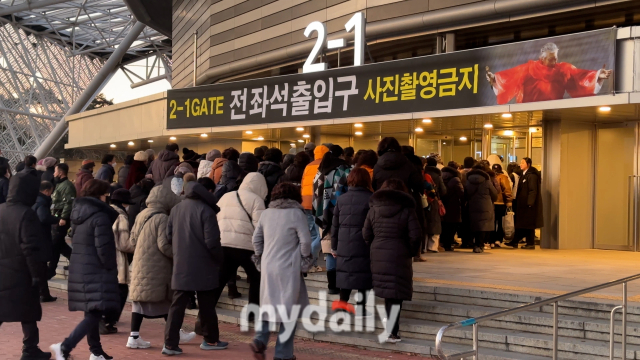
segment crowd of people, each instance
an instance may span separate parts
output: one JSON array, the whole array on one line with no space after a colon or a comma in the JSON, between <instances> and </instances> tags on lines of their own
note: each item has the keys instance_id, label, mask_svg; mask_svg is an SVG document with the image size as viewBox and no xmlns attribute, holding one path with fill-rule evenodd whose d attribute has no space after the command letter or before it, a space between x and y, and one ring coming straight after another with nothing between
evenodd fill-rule
<instances>
[{"instance_id":1,"label":"crowd of people","mask_svg":"<svg viewBox=\"0 0 640 360\"><path fill-rule=\"evenodd\" d=\"M386 313L412 299L413 262L429 261L426 254L467 248L476 253L502 246L518 247L521 239L527 239L523 249L534 249L535 229L542 227L541 176L528 157L503 169L501 159L493 154L487 161L466 157L462 165L450 161L445 167L437 153L422 158L390 136L381 140L376 150L358 150L337 145L307 143L301 153L284 155L280 149L263 147L242 154L234 148L214 149L202 155L183 147L181 162L178 145L172 142L156 155L152 149L127 156L119 169L114 155L105 155L97 172L91 158L83 161L73 183L68 178L69 166L51 157L39 160L29 155L12 171L4 157L0 161L0 237L0 322L21 322L24 334L23 360L46 359L66 360L79 342L86 336L92 360L112 360L102 347L99 336L115 333L127 298L132 301L131 329L126 346L134 350L152 346L140 336L143 319L165 318L166 324L162 355L181 355L180 344L193 340L197 334L181 330L186 308L199 308L196 332L203 336L201 350L225 350L229 344L220 339L216 305L226 286L230 298L242 297L236 285L238 267L242 267L247 275L250 304L282 306L289 312L296 304L304 308L309 302L304 277L313 272L326 271L329 292L346 303L356 290L355 317L373 316L364 309L369 289L385 301ZM57 301L49 292L47 281L56 275L60 255L68 258L68 310L84 312L84 318L64 341L50 346L51 353L40 351L37 322L42 318L41 302ZM269 323L277 323L284 332L283 318L261 314L262 329L256 332L251 348L256 359L264 359L269 336ZM276 343L276 359L294 359L292 338ZM501 220L506 213L515 213L515 234L505 235ZM387 343L400 342L398 320L389 332ZM324 269L319 261L321 253L326 260Z\"/></svg>"}]
</instances>

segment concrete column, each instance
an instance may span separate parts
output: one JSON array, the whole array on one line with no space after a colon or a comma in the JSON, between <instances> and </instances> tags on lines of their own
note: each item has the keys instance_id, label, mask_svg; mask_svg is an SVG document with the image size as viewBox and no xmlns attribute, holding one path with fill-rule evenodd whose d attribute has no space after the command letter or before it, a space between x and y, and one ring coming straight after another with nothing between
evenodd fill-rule
<instances>
[{"instance_id":1,"label":"concrete column","mask_svg":"<svg viewBox=\"0 0 640 360\"><path fill-rule=\"evenodd\" d=\"M561 147L561 121L551 121L547 120L543 122L543 146L542 190L543 214L544 226L541 230L541 248L550 249L560 249L560 188L561 162L563 153ZM591 194L586 194L586 196L591 196Z\"/></svg>"},{"instance_id":2,"label":"concrete column","mask_svg":"<svg viewBox=\"0 0 640 360\"><path fill-rule=\"evenodd\" d=\"M455 46L455 33L446 33L445 36L445 52L448 53L456 51Z\"/></svg>"},{"instance_id":3,"label":"concrete column","mask_svg":"<svg viewBox=\"0 0 640 360\"><path fill-rule=\"evenodd\" d=\"M65 114L65 115L56 125L50 134L42 143L35 152L34 156L38 159L44 158L64 135L69 127L66 121L66 117L84 111L89 104L108 82L118 68L120 62L132 44L144 29L146 25L140 22L136 22L125 37L87 87Z\"/></svg>"}]
</instances>

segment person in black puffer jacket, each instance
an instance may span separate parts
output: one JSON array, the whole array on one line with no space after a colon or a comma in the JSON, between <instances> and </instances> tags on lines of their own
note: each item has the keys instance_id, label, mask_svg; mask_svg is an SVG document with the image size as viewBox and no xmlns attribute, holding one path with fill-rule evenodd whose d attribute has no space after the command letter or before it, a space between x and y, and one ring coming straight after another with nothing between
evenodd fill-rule
<instances>
[{"instance_id":1,"label":"person in black puffer jacket","mask_svg":"<svg viewBox=\"0 0 640 360\"><path fill-rule=\"evenodd\" d=\"M243 178L245 174L241 167L239 166L238 162L240 154L236 149L232 148L228 148L223 152L222 156L229 161L225 162L222 168L222 174L220 180L219 185L224 185L226 188L225 193L230 192L235 190L239 187L238 180L239 178ZM220 199L223 195L225 194L220 194Z\"/></svg>"},{"instance_id":2,"label":"person in black puffer jacket","mask_svg":"<svg viewBox=\"0 0 640 360\"><path fill-rule=\"evenodd\" d=\"M47 279L47 263L52 260L53 252L52 225L58 224L59 219L51 214L51 208L52 202L51 195L54 190L54 185L47 181L42 181L40 187L40 192L35 203L32 208L36 213L40 222L42 233L40 240L39 265L39 269L41 272L39 277L43 279ZM58 298L51 296L47 281L42 281L39 283L40 289L40 296L41 302L52 302Z\"/></svg>"},{"instance_id":3,"label":"person in black puffer jacket","mask_svg":"<svg viewBox=\"0 0 640 360\"><path fill-rule=\"evenodd\" d=\"M422 233L415 209L416 205L401 179L389 179L383 183L381 189L374 193L369 202L371 208L367 216L363 231L363 236L366 243L370 245L371 265L375 295L385 299L385 306L387 314L391 314L392 306L397 305L401 308L403 302L412 300L413 284L413 277L412 258L418 255L422 238ZM388 341L394 343L400 341L398 334L400 313L399 313Z\"/></svg>"},{"instance_id":4,"label":"person in black puffer jacket","mask_svg":"<svg viewBox=\"0 0 640 360\"><path fill-rule=\"evenodd\" d=\"M340 289L340 301L347 303L354 288L360 293L360 298L357 302L359 306L356 310L356 316L363 316L366 299L366 290L372 289L372 281L370 251L369 246L364 242L362 231L369 209L369 201L372 194L371 187L371 181L368 171L362 168L355 168L348 174L347 181L349 188L348 192L338 198L334 211L333 226L331 230L331 242L332 254L336 259L336 287Z\"/></svg>"},{"instance_id":5,"label":"person in black puffer jacket","mask_svg":"<svg viewBox=\"0 0 640 360\"><path fill-rule=\"evenodd\" d=\"M285 174L281 177L280 182L290 182L297 186L301 186L302 179L304 171L306 167L311 161L309 155L305 152L301 152L296 154L293 160L293 163L285 169Z\"/></svg>"},{"instance_id":6,"label":"person in black puffer jacket","mask_svg":"<svg viewBox=\"0 0 640 360\"><path fill-rule=\"evenodd\" d=\"M132 203L128 208L129 224L130 230L132 229L136 218L139 213L143 210L147 208L146 201L151 191L155 184L153 180L148 178L145 178L138 183L131 187L130 191Z\"/></svg>"},{"instance_id":7,"label":"person in black puffer jacket","mask_svg":"<svg viewBox=\"0 0 640 360\"><path fill-rule=\"evenodd\" d=\"M461 221L461 208L464 197L464 187L461 181L461 176L459 171L452 167L445 167L441 170L442 174L442 179L447 191L441 198L445 207L446 213L441 219L442 231L440 241L445 251L453 251L454 237L459 230Z\"/></svg>"},{"instance_id":8,"label":"person in black puffer jacket","mask_svg":"<svg viewBox=\"0 0 640 360\"><path fill-rule=\"evenodd\" d=\"M109 183L95 179L88 182L83 189L83 196L75 201L71 216L73 226L72 230L73 250L72 255L73 259L70 263L68 285L68 303L70 311L84 311L84 318L63 342L50 346L56 358L67 358L76 345L86 336L90 351L97 358L103 357L107 360L111 358L104 351L100 342L99 323L103 315L120 310L120 293L118 285L118 274L115 242L112 227L118 217L118 213L106 203L106 195L109 191Z\"/></svg>"},{"instance_id":9,"label":"person in black puffer jacket","mask_svg":"<svg viewBox=\"0 0 640 360\"><path fill-rule=\"evenodd\" d=\"M280 165L283 156L282 151L276 148L271 148L266 151L264 158L264 161L259 164L258 173L262 174L265 178L267 183L268 193L265 203L267 207L270 201L271 192L280 179L284 175L284 171Z\"/></svg>"},{"instance_id":10,"label":"person in black puffer jacket","mask_svg":"<svg viewBox=\"0 0 640 360\"><path fill-rule=\"evenodd\" d=\"M465 196L468 208L470 228L474 235L475 240L474 253L482 253L484 250L484 244L487 242L489 233L494 230L495 220L495 216L493 203L496 201L498 194L488 173L484 171L487 168L482 164L477 164L466 175Z\"/></svg>"}]
</instances>

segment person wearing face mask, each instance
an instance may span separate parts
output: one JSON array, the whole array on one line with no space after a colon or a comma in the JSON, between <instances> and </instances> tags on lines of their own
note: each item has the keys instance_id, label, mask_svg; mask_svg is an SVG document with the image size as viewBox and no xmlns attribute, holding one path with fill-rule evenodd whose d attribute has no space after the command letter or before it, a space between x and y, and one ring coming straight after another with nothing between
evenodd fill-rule
<instances>
[{"instance_id":1,"label":"person wearing face mask","mask_svg":"<svg viewBox=\"0 0 640 360\"><path fill-rule=\"evenodd\" d=\"M62 163L57 165L54 175L54 180L56 184L55 190L52 195L52 213L59 219L58 224L53 227L53 253L48 269L48 275L49 279L53 278L56 274L56 270L59 260L61 254L69 260L72 252L65 239L68 230L70 226L69 221L71 214L74 201L76 197L76 190L74 185L67 177L69 169L68 164Z\"/></svg>"},{"instance_id":2,"label":"person wearing face mask","mask_svg":"<svg viewBox=\"0 0 640 360\"><path fill-rule=\"evenodd\" d=\"M100 341L99 324L102 317L106 314L117 311L120 307L120 293L118 285L118 266L114 234L112 227L121 214L106 203L106 199L109 192L109 184L104 181L94 179L89 181L83 188L81 197L76 200L70 217L73 224L73 253L74 261L70 263L68 283L68 305L70 311L84 311L84 318L63 342L55 344L50 347L53 356L57 360L70 358L70 353L86 335L91 355L89 360L108 360L113 358L105 353Z\"/></svg>"},{"instance_id":3,"label":"person wearing face mask","mask_svg":"<svg viewBox=\"0 0 640 360\"><path fill-rule=\"evenodd\" d=\"M98 171L94 179L102 180L108 182L109 184L113 183L115 172L115 168L117 165L114 154L107 154L103 156L101 163L102 165Z\"/></svg>"},{"instance_id":4,"label":"person wearing face mask","mask_svg":"<svg viewBox=\"0 0 640 360\"><path fill-rule=\"evenodd\" d=\"M106 314L104 320L100 325L100 334L104 335L118 332L115 325L119 320L128 296L129 290L128 285L130 282L130 254L133 254L134 248L129 241L130 233L128 207L133 204L129 190L123 189L117 189L111 194L110 201L111 207L118 212L118 217L112 227L114 235L116 250L116 255L118 274L118 280L120 296L120 307L118 311Z\"/></svg>"}]
</instances>

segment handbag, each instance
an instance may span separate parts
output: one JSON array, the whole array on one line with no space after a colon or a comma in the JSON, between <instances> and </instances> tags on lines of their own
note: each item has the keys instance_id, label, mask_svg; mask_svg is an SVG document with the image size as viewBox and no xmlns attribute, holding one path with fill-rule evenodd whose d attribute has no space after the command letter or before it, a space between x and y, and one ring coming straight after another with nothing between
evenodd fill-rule
<instances>
[{"instance_id":1,"label":"handbag","mask_svg":"<svg viewBox=\"0 0 640 360\"><path fill-rule=\"evenodd\" d=\"M327 234L322 238L321 243L322 252L325 254L331 254L331 238L330 234Z\"/></svg>"},{"instance_id":2,"label":"handbag","mask_svg":"<svg viewBox=\"0 0 640 360\"><path fill-rule=\"evenodd\" d=\"M429 207L428 197L424 194L421 195L422 207L425 208Z\"/></svg>"},{"instance_id":3,"label":"handbag","mask_svg":"<svg viewBox=\"0 0 640 360\"><path fill-rule=\"evenodd\" d=\"M440 217L444 217L442 216L446 215L446 210L444 206L442 201L438 198L439 212Z\"/></svg>"},{"instance_id":4,"label":"handbag","mask_svg":"<svg viewBox=\"0 0 640 360\"><path fill-rule=\"evenodd\" d=\"M511 207L507 208L506 213L503 217L502 219L502 223L504 235L504 239L507 240L511 241L514 239L515 235L514 214L513 210Z\"/></svg>"}]
</instances>

